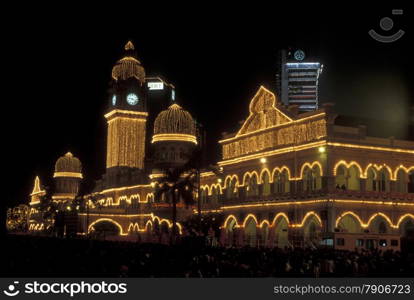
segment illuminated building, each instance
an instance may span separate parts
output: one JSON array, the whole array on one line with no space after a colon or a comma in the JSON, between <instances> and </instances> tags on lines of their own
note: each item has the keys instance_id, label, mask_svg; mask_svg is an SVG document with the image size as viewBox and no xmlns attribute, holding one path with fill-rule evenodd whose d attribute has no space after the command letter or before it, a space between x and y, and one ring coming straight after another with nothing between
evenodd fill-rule
<instances>
[{"instance_id":1,"label":"illuminated building","mask_svg":"<svg viewBox=\"0 0 414 300\"><path fill-rule=\"evenodd\" d=\"M277 91L281 98L282 102L286 105L298 105L300 112L312 111L318 109L319 104L318 97L318 83L319 77L322 72L323 66L320 62L312 62L305 59L305 54L302 50L299 49L295 50L283 50L279 51L279 58L277 80Z\"/></svg>"},{"instance_id":2,"label":"illuminated building","mask_svg":"<svg viewBox=\"0 0 414 300\"><path fill-rule=\"evenodd\" d=\"M202 214L210 214L222 218L220 241L223 245L278 246L332 246L339 249L379 247L383 249L399 249L402 241L414 227L414 141L366 136L366 128L340 126L335 123L337 116L331 105L327 104L314 110L300 113L294 106L286 105L270 90L261 85L250 102L248 115L238 131L225 136L218 142L222 148L222 159L217 163L219 172L205 170L200 174L201 188L199 201ZM189 113L176 103L164 108L149 122L150 117L147 109L148 84L144 69L134 52L134 46L130 42L125 46L126 56L117 62L112 73L113 78L108 110L105 115L108 125L107 170L92 192L84 197L88 200L88 209L79 213L79 234L97 234L104 228L110 228L117 238L155 242L166 242L171 231L171 203L163 199L155 199L154 194L164 168L181 166L188 155L199 143L193 118ZM64 167L56 169L57 180L81 180L81 170ZM189 215L198 213L196 207L187 210L182 203L178 203L178 226L181 234L186 234L181 225ZM37 223L31 224L34 231L49 225ZM35 183L34 196L42 190Z\"/></svg>"},{"instance_id":3,"label":"illuminated building","mask_svg":"<svg viewBox=\"0 0 414 300\"><path fill-rule=\"evenodd\" d=\"M55 171L53 176L55 181L55 189L52 198L54 201L67 202L74 199L78 195L80 183L82 179L82 167L81 163L78 158L75 157L69 152L63 156L58 159L55 165Z\"/></svg>"}]
</instances>

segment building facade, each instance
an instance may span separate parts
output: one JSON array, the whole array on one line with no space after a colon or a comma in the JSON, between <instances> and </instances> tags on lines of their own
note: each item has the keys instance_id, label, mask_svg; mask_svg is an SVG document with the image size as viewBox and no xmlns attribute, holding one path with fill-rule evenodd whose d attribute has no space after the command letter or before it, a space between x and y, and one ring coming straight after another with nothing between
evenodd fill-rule
<instances>
[{"instance_id":1,"label":"building facade","mask_svg":"<svg viewBox=\"0 0 414 300\"><path fill-rule=\"evenodd\" d=\"M327 104L316 110L301 113L296 105L286 105L270 90L261 86L249 103L249 114L237 133L225 135L220 142L223 156L215 171L203 170L200 174L200 190L195 196L197 204L187 209L181 201L177 205L177 226L180 234L185 235L184 221L199 212L222 220L218 239L222 245L279 247L292 246L308 247L331 246L340 249L347 249L381 247L385 249L400 249L402 240L414 234L414 142L366 136L366 127L345 127L334 124L337 116L331 105ZM148 122L148 85L144 69L136 56L133 44L129 42L125 47L126 55L113 66L112 85L107 114L107 153L106 172L91 193L83 197L86 201L86 208L78 212L77 232L81 235L98 235L104 232L113 238L157 242L167 242L172 228L171 203L155 194L165 169L181 167L199 144L193 117L175 102L153 117L154 122ZM56 164L57 188L52 199L62 201L69 207L82 177L81 165L74 162L74 157L67 154L63 159L71 162ZM36 180L31 203L33 231L41 226L35 213L44 192Z\"/></svg>"},{"instance_id":2,"label":"building facade","mask_svg":"<svg viewBox=\"0 0 414 300\"><path fill-rule=\"evenodd\" d=\"M283 50L279 51L279 57L277 79L277 92L281 99L281 102L287 105L299 105L299 112L304 112L317 110L319 106L319 77L321 74L324 66L319 62L311 61L306 59L305 54L302 50L298 49L296 50Z\"/></svg>"}]
</instances>

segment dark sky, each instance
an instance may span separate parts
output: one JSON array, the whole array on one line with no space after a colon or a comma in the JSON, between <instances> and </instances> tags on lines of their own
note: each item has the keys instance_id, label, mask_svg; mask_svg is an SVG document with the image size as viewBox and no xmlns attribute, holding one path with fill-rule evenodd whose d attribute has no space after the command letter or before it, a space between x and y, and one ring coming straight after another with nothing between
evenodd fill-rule
<instances>
[{"instance_id":1,"label":"dark sky","mask_svg":"<svg viewBox=\"0 0 414 300\"><path fill-rule=\"evenodd\" d=\"M82 160L87 187L104 172L106 128L103 113L107 101L106 91L113 63L120 57L122 48L128 39L132 39L148 75L161 75L174 84L181 104L207 127L210 153L219 153L216 145L222 131L235 131L239 121L247 117L249 101L261 83L273 89L276 69L276 50L290 46L301 48L324 64L324 69L320 82L320 98L322 102L335 102L338 113L365 119L374 119L385 126L381 130L384 136L408 137L410 133L407 125L413 105L412 46L412 27L408 23L412 11L405 9L403 16L391 16L391 9L404 7L389 4L379 7L362 8L358 2L319 7L303 6L295 2L291 7L259 6L229 7L198 4L172 8L159 4L149 7L127 6L98 8L50 7L27 7L3 12L12 17L2 24L3 30L3 90L7 91L3 96L3 160L6 164L3 199L12 205L27 200L26 195L31 192L34 176L39 174L43 180L50 180L56 159L69 150ZM389 44L378 43L367 35L371 28L382 34L393 34L400 28L407 32L400 41ZM385 33L379 26L380 19L388 16L394 20L394 28Z\"/></svg>"}]
</instances>

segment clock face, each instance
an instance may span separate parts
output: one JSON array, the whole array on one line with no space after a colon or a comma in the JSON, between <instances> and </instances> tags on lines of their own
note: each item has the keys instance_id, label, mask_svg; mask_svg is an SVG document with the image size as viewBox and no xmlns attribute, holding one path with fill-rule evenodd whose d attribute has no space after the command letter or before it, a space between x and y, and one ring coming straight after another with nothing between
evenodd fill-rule
<instances>
[{"instance_id":1,"label":"clock face","mask_svg":"<svg viewBox=\"0 0 414 300\"><path fill-rule=\"evenodd\" d=\"M127 100L128 104L132 105L136 105L138 103L139 99L137 95L133 93L131 93L127 95Z\"/></svg>"},{"instance_id":2,"label":"clock face","mask_svg":"<svg viewBox=\"0 0 414 300\"><path fill-rule=\"evenodd\" d=\"M296 52L295 50L294 57L297 61L302 61L305 57L305 53L301 50L297 50Z\"/></svg>"},{"instance_id":3,"label":"clock face","mask_svg":"<svg viewBox=\"0 0 414 300\"><path fill-rule=\"evenodd\" d=\"M115 106L116 105L116 101L117 99L116 95L113 95L112 100L112 105Z\"/></svg>"}]
</instances>

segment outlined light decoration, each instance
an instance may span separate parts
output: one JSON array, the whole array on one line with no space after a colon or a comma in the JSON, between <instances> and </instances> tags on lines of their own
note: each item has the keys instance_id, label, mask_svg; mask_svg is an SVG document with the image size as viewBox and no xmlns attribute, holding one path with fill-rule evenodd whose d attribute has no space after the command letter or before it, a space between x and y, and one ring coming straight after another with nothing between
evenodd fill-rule
<instances>
[{"instance_id":1,"label":"outlined light decoration","mask_svg":"<svg viewBox=\"0 0 414 300\"><path fill-rule=\"evenodd\" d=\"M141 84L145 82L145 71L140 62L137 58L129 55L127 55L117 61L115 65L112 70L112 78L115 80L125 80L133 77L139 80ZM134 44L130 41L125 45L124 49L129 52L135 50Z\"/></svg>"},{"instance_id":2,"label":"outlined light decoration","mask_svg":"<svg viewBox=\"0 0 414 300\"><path fill-rule=\"evenodd\" d=\"M107 152L107 168L120 166L124 166L142 169L144 167L145 149L146 123L146 119L147 113L139 113L119 110L115 110L105 115L108 125Z\"/></svg>"},{"instance_id":3,"label":"outlined light decoration","mask_svg":"<svg viewBox=\"0 0 414 300\"><path fill-rule=\"evenodd\" d=\"M190 113L181 108L178 104L172 104L168 109L161 112L157 117L154 124L154 134L152 139L152 143L159 141L186 141L191 142L197 144L195 123Z\"/></svg>"}]
</instances>

